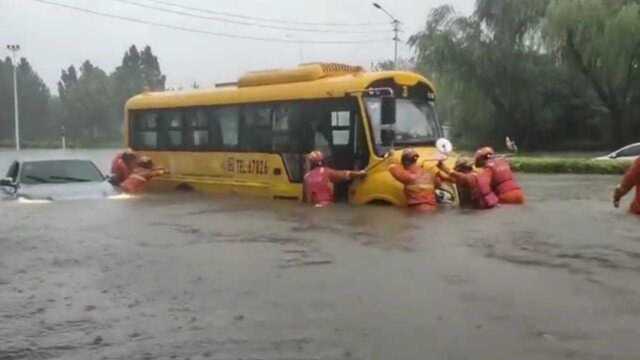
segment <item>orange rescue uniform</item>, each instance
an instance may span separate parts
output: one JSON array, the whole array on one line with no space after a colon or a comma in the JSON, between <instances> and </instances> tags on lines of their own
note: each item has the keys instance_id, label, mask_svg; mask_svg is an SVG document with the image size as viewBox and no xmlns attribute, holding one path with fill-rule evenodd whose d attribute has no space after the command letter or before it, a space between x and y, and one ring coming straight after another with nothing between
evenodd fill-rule
<instances>
[{"instance_id":1,"label":"orange rescue uniform","mask_svg":"<svg viewBox=\"0 0 640 360\"><path fill-rule=\"evenodd\" d=\"M402 165L394 164L389 169L392 176L398 181L404 185L404 191L407 201L408 206L419 211L432 211L436 209L437 203L435 189L437 179L431 173L414 163L410 167L405 169Z\"/></svg>"},{"instance_id":2,"label":"orange rescue uniform","mask_svg":"<svg viewBox=\"0 0 640 360\"><path fill-rule=\"evenodd\" d=\"M498 204L499 200L495 193L491 190L491 172L487 169L482 169L470 173L452 172L449 174L456 182L457 186L462 189L468 189L474 207L478 209L490 209L494 207Z\"/></svg>"},{"instance_id":3,"label":"orange rescue uniform","mask_svg":"<svg viewBox=\"0 0 640 360\"><path fill-rule=\"evenodd\" d=\"M113 160L111 166L111 173L113 174L114 184L120 184L124 181L132 174L130 169L122 158L123 153L119 153Z\"/></svg>"},{"instance_id":4,"label":"orange rescue uniform","mask_svg":"<svg viewBox=\"0 0 640 360\"><path fill-rule=\"evenodd\" d=\"M343 182L351 179L351 171L340 171L324 166L318 166L307 173L304 177L304 193L306 201L310 202L316 206L320 207L324 207L334 202L333 183Z\"/></svg>"},{"instance_id":5,"label":"orange rescue uniform","mask_svg":"<svg viewBox=\"0 0 640 360\"><path fill-rule=\"evenodd\" d=\"M640 156L635 161L631 167L625 174L619 187L616 191L618 197L620 198L624 196L634 187L636 188L636 192L635 197L630 207L630 212L636 214L640 214Z\"/></svg>"},{"instance_id":6,"label":"orange rescue uniform","mask_svg":"<svg viewBox=\"0 0 640 360\"><path fill-rule=\"evenodd\" d=\"M120 188L127 193L139 193L143 191L148 181L152 178L156 176L162 175L166 173L164 169L157 169L153 170L139 167L134 169L133 173L127 177L125 181L120 184Z\"/></svg>"},{"instance_id":7,"label":"orange rescue uniform","mask_svg":"<svg viewBox=\"0 0 640 360\"><path fill-rule=\"evenodd\" d=\"M507 204L523 204L525 200L524 194L520 186L516 181L510 166L506 160L498 158L498 159L491 160L487 163L486 168L491 171L491 186L493 190L498 197L500 203Z\"/></svg>"}]
</instances>

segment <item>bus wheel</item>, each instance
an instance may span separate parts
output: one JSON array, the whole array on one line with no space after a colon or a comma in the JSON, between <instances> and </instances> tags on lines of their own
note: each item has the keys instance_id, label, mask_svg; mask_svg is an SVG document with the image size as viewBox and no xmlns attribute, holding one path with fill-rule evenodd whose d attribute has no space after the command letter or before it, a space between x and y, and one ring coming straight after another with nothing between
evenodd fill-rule
<instances>
[{"instance_id":1,"label":"bus wheel","mask_svg":"<svg viewBox=\"0 0 640 360\"><path fill-rule=\"evenodd\" d=\"M188 192L193 191L194 189L192 186L186 183L182 183L175 187L177 191Z\"/></svg>"},{"instance_id":2,"label":"bus wheel","mask_svg":"<svg viewBox=\"0 0 640 360\"><path fill-rule=\"evenodd\" d=\"M367 205L384 206L392 206L393 204L388 201L377 199L378 200L373 200L367 203Z\"/></svg>"}]
</instances>

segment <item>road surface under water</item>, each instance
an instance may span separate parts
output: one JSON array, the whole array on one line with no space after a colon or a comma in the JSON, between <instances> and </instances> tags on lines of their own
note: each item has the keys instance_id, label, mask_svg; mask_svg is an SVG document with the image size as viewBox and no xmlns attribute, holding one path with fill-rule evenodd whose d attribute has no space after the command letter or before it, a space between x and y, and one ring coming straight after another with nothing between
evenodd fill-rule
<instances>
[{"instance_id":1,"label":"road surface under water","mask_svg":"<svg viewBox=\"0 0 640 360\"><path fill-rule=\"evenodd\" d=\"M325 209L315 209L293 201L271 201L187 193L151 194L126 200L73 201L44 204L0 203L0 359L433 359L637 359L640 349L640 219L611 207L609 197L618 177L519 175L529 197L529 205L478 212L450 208L433 215L415 216L395 207L338 205ZM83 153L105 168L113 151ZM0 152L0 167L14 155Z\"/></svg>"}]
</instances>

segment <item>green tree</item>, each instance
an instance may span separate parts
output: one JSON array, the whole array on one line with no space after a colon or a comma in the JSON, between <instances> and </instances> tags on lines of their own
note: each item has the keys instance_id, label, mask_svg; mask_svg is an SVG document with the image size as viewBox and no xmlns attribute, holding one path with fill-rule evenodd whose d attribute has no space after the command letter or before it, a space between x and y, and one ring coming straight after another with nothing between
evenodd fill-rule
<instances>
[{"instance_id":1,"label":"green tree","mask_svg":"<svg viewBox=\"0 0 640 360\"><path fill-rule=\"evenodd\" d=\"M612 127L613 142L617 145L622 145L631 140L627 134L638 133L639 121L632 122L632 118L638 106L637 100L640 89L640 5L638 1L611 0L555 0L548 7L546 33L549 45L569 68L582 74L602 105L607 109Z\"/></svg>"},{"instance_id":2,"label":"green tree","mask_svg":"<svg viewBox=\"0 0 640 360\"><path fill-rule=\"evenodd\" d=\"M150 46L145 46L142 52L139 52L136 46L132 45L124 55L121 63L111 75L113 81L114 105L121 115L125 102L131 97L142 92L146 89L153 91L161 91L165 89L166 76L162 74L159 63L158 58L154 55Z\"/></svg>"},{"instance_id":3,"label":"green tree","mask_svg":"<svg viewBox=\"0 0 640 360\"><path fill-rule=\"evenodd\" d=\"M411 58L398 58L397 70L411 71L415 70L416 64L415 59ZM385 60L376 63L372 65L372 71L388 71L395 70L396 66L393 60Z\"/></svg>"},{"instance_id":4,"label":"green tree","mask_svg":"<svg viewBox=\"0 0 640 360\"><path fill-rule=\"evenodd\" d=\"M3 61L0 60L0 94L2 94L0 97L0 140L7 140L12 138L13 120L13 72L11 59L8 57Z\"/></svg>"},{"instance_id":5,"label":"green tree","mask_svg":"<svg viewBox=\"0 0 640 360\"><path fill-rule=\"evenodd\" d=\"M536 40L536 31L540 26L544 13L543 0L504 0L499 1L478 1L479 6L475 14L467 17L458 16L450 6L443 6L432 11L424 31L413 36L409 42L416 47L419 69L435 72L438 80L450 83L449 90L453 103L462 104L463 108L457 111L463 117L459 120L464 127L478 128L477 140L496 144L501 143L505 136L517 137L523 145L536 146L538 133L544 130L543 124L553 111L545 101L545 94L550 90L548 80L539 76L541 72L553 71L552 63L540 50L540 42Z\"/></svg>"},{"instance_id":6,"label":"green tree","mask_svg":"<svg viewBox=\"0 0 640 360\"><path fill-rule=\"evenodd\" d=\"M49 134L51 129L49 119L48 106L51 96L48 88L26 59L22 58L18 66L18 94L20 109L20 118L21 138L28 140L34 140L45 137Z\"/></svg>"},{"instance_id":7,"label":"green tree","mask_svg":"<svg viewBox=\"0 0 640 360\"><path fill-rule=\"evenodd\" d=\"M162 74L157 56L153 54L151 47L147 45L140 54L140 67L142 74L144 86L148 87L151 91L161 91L165 89L166 76Z\"/></svg>"},{"instance_id":8,"label":"green tree","mask_svg":"<svg viewBox=\"0 0 640 360\"><path fill-rule=\"evenodd\" d=\"M111 86L110 79L104 71L94 65L87 59L79 69L80 76L78 76L74 66L70 66L67 70L62 72L61 80L58 84L59 93L63 108L64 119L62 123L70 136L74 140L87 140L112 139L118 136L119 132L113 121L114 115L113 101L110 90Z\"/></svg>"},{"instance_id":9,"label":"green tree","mask_svg":"<svg viewBox=\"0 0 640 360\"><path fill-rule=\"evenodd\" d=\"M500 145L506 136L515 137L525 149L548 148L565 142L569 123L577 126L581 129L592 128L599 111L592 105L593 101L582 80L560 65L544 40L542 31L547 21L545 15L550 0L477 0L475 12L470 16L459 16L451 6L441 6L431 11L424 30L410 38L410 43L416 49L418 69L434 79L438 87L439 106L441 117L464 135L463 141L474 146L484 143ZM576 115L580 116L583 123L576 123ZM574 127L573 135L581 132Z\"/></svg>"},{"instance_id":10,"label":"green tree","mask_svg":"<svg viewBox=\"0 0 640 360\"><path fill-rule=\"evenodd\" d=\"M50 97L50 91L39 76L33 69L26 58L21 58L17 68L18 96L20 119L21 140L33 140L48 134L49 129L48 104ZM4 62L0 61L0 93L7 95L0 97L0 139L9 140L14 138L14 110L13 87L13 67L12 60L7 57Z\"/></svg>"}]
</instances>

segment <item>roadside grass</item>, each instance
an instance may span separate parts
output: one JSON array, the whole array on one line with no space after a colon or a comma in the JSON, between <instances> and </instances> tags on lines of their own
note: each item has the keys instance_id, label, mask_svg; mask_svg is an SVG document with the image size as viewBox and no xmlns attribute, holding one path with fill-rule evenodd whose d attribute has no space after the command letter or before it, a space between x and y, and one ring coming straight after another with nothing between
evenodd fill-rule
<instances>
[{"instance_id":1,"label":"roadside grass","mask_svg":"<svg viewBox=\"0 0 640 360\"><path fill-rule=\"evenodd\" d=\"M631 161L599 160L592 160L585 158L571 158L549 157L531 157L527 156L523 157L518 156L510 159L512 167L514 171L526 173L561 174L624 174L631 164Z\"/></svg>"}]
</instances>

